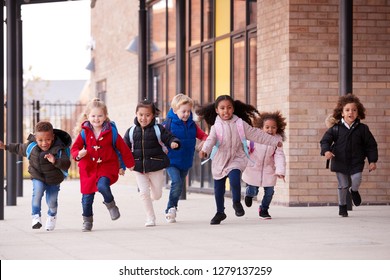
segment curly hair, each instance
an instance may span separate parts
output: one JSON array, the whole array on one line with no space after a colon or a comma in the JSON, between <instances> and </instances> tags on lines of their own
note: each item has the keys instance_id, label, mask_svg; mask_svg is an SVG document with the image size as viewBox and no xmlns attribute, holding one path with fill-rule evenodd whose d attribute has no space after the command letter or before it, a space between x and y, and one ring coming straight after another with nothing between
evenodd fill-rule
<instances>
[{"instance_id":1,"label":"curly hair","mask_svg":"<svg viewBox=\"0 0 390 280\"><path fill-rule=\"evenodd\" d=\"M226 100L230 101L234 109L234 114L245 121L250 125L252 125L252 120L258 117L259 113L257 109L253 106L242 102L239 100L234 100L231 96L227 95L221 95L213 102L201 107L197 108L196 113L200 119L205 121L209 128L214 125L217 115L216 110L220 102Z\"/></svg>"},{"instance_id":2,"label":"curly hair","mask_svg":"<svg viewBox=\"0 0 390 280\"><path fill-rule=\"evenodd\" d=\"M263 112L259 113L259 117L255 118L253 122L253 126L262 129L264 125L264 122L268 120L273 120L275 121L277 126L277 131L275 132L281 136L283 141L285 141L286 140L285 131L287 123L286 122L286 118L282 116L281 112L280 111L276 111L274 112Z\"/></svg>"},{"instance_id":3,"label":"curly hair","mask_svg":"<svg viewBox=\"0 0 390 280\"><path fill-rule=\"evenodd\" d=\"M38 122L35 126L35 132L53 132L53 127L51 123L46 121L42 121Z\"/></svg>"},{"instance_id":4,"label":"curly hair","mask_svg":"<svg viewBox=\"0 0 390 280\"><path fill-rule=\"evenodd\" d=\"M361 120L365 119L365 113L366 109L365 108L358 97L350 93L346 94L348 95L340 96L336 106L334 109L333 114L334 119L338 120L342 120L342 115L343 109L346 105L352 103L356 104L358 112L358 118Z\"/></svg>"}]
</instances>

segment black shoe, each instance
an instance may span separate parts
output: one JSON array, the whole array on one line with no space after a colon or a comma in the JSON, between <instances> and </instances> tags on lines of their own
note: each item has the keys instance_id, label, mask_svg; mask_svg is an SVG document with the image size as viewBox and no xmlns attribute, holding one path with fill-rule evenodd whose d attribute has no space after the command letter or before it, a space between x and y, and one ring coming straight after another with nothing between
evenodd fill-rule
<instances>
[{"instance_id":1,"label":"black shoe","mask_svg":"<svg viewBox=\"0 0 390 280\"><path fill-rule=\"evenodd\" d=\"M347 206L348 205L339 205L339 215L343 217L348 217Z\"/></svg>"},{"instance_id":2,"label":"black shoe","mask_svg":"<svg viewBox=\"0 0 390 280\"><path fill-rule=\"evenodd\" d=\"M213 218L212 219L210 223L212 225L220 224L221 222L221 221L225 220L227 216L226 215L225 213L217 212Z\"/></svg>"},{"instance_id":3,"label":"black shoe","mask_svg":"<svg viewBox=\"0 0 390 280\"><path fill-rule=\"evenodd\" d=\"M260 207L259 214L260 218L263 219L271 219L273 218L269 215L268 210L262 209Z\"/></svg>"},{"instance_id":4,"label":"black shoe","mask_svg":"<svg viewBox=\"0 0 390 280\"><path fill-rule=\"evenodd\" d=\"M233 202L233 208L235 211L235 215L239 217L245 215L245 212L241 203L242 202Z\"/></svg>"},{"instance_id":5,"label":"black shoe","mask_svg":"<svg viewBox=\"0 0 390 280\"><path fill-rule=\"evenodd\" d=\"M361 197L358 191L353 191L351 187L349 190L350 190L352 200L355 206L359 206L361 203Z\"/></svg>"},{"instance_id":6,"label":"black shoe","mask_svg":"<svg viewBox=\"0 0 390 280\"><path fill-rule=\"evenodd\" d=\"M244 202L245 200L245 204L247 207L251 207L252 205L253 197L247 196L245 196Z\"/></svg>"}]
</instances>

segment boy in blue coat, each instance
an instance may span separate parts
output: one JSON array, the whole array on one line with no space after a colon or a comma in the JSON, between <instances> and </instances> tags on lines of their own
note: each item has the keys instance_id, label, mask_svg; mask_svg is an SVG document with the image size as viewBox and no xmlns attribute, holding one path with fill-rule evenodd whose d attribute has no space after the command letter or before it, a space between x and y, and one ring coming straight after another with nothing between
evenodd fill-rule
<instances>
[{"instance_id":1,"label":"boy in blue coat","mask_svg":"<svg viewBox=\"0 0 390 280\"><path fill-rule=\"evenodd\" d=\"M169 148L168 156L170 161L170 166L166 169L171 181L169 199L165 213L167 222L172 223L176 223L176 214L178 205L178 201L182 192L187 174L189 170L192 166L194 153L195 151L196 139L203 141L207 139L207 134L199 128L199 127L193 120L192 108L194 104L191 98L183 94L178 94L173 99L171 103L171 108L167 116L165 123L165 127L173 133L180 141L181 145L179 149L175 150Z\"/></svg>"}]
</instances>

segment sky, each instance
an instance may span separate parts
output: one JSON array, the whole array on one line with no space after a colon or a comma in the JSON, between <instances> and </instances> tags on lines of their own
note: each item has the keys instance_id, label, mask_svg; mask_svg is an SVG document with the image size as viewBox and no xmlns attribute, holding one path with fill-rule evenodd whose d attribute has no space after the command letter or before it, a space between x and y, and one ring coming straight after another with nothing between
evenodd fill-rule
<instances>
[{"instance_id":1,"label":"sky","mask_svg":"<svg viewBox=\"0 0 390 280\"><path fill-rule=\"evenodd\" d=\"M89 79L90 73L86 68L90 60L90 50L87 48L90 41L90 1L85 0L83 1L70 1L42 4L36 4L22 5L23 37L23 66L26 80L34 77L38 77L42 79L55 80Z\"/></svg>"}]
</instances>

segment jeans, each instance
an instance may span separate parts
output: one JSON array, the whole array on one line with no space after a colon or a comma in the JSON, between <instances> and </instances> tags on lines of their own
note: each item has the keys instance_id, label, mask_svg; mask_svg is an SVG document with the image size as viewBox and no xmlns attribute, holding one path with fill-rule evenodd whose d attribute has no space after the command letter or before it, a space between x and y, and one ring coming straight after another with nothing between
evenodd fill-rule
<instances>
[{"instance_id":1,"label":"jeans","mask_svg":"<svg viewBox=\"0 0 390 280\"><path fill-rule=\"evenodd\" d=\"M46 193L46 201L48 208L47 214L50 216L57 216L58 200L58 194L60 189L60 185L49 185L41 181L36 179L32 179L33 184L32 201L32 215L40 214L38 215L41 216L41 201L45 191Z\"/></svg>"},{"instance_id":2,"label":"jeans","mask_svg":"<svg viewBox=\"0 0 390 280\"><path fill-rule=\"evenodd\" d=\"M115 199L114 198L111 191L110 184L110 180L106 177L100 177L97 184L98 190L102 195L105 203L109 203L113 201ZM93 211L92 206L94 201L95 193L91 193L93 194L83 194L82 197L82 205L83 211L82 215L86 217L94 216L93 215Z\"/></svg>"},{"instance_id":3,"label":"jeans","mask_svg":"<svg viewBox=\"0 0 390 280\"><path fill-rule=\"evenodd\" d=\"M349 187L351 187L353 191L358 191L362 181L362 172L356 173L352 175L345 174L338 172L336 172L336 176L338 181L338 193L339 205L346 205L347 203L346 199L347 197Z\"/></svg>"},{"instance_id":4,"label":"jeans","mask_svg":"<svg viewBox=\"0 0 390 280\"><path fill-rule=\"evenodd\" d=\"M168 210L173 207L177 208L179 199L184 187L186 177L188 173L188 170L181 170L176 167L170 167L166 168L166 170L171 180L171 185L170 189L169 198L166 211L164 212L168 213Z\"/></svg>"},{"instance_id":5,"label":"jeans","mask_svg":"<svg viewBox=\"0 0 390 280\"><path fill-rule=\"evenodd\" d=\"M217 212L224 213L224 197L226 189L226 178L230 178L229 179L231 190L233 203L238 202L240 202L241 198L241 171L237 169L232 169L227 176L221 179L217 180L214 179L214 194L217 208Z\"/></svg>"},{"instance_id":6,"label":"jeans","mask_svg":"<svg viewBox=\"0 0 390 280\"><path fill-rule=\"evenodd\" d=\"M264 193L263 198L261 202L260 207L261 209L268 210L273 197L274 191L274 186L266 186L268 187L264 187ZM253 197L257 196L259 191L259 187L247 184L246 192L246 196Z\"/></svg>"}]
</instances>

